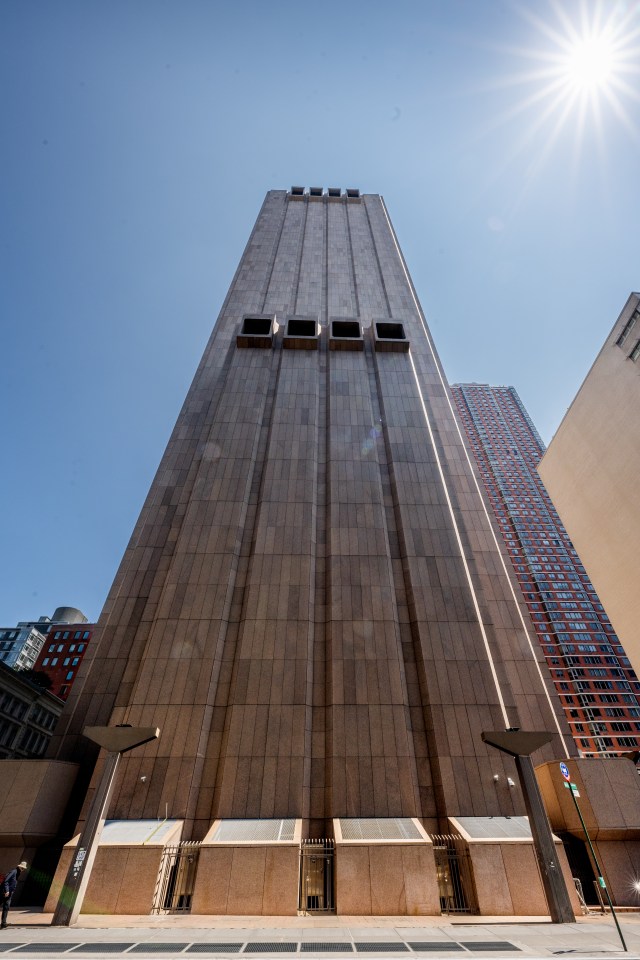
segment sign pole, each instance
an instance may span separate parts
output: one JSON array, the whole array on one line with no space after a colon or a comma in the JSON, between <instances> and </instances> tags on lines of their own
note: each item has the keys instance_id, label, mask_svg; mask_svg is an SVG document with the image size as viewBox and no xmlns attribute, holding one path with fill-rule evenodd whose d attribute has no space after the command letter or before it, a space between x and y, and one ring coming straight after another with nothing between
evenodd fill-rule
<instances>
[{"instance_id":1,"label":"sign pole","mask_svg":"<svg viewBox=\"0 0 640 960\"><path fill-rule=\"evenodd\" d=\"M604 890L624 951L628 953L628 950L615 912L614 907L599 864L585 823L573 788L573 784L569 784L571 788L570 792L586 838L592 858L598 874L598 880L600 887Z\"/></svg>"}]
</instances>

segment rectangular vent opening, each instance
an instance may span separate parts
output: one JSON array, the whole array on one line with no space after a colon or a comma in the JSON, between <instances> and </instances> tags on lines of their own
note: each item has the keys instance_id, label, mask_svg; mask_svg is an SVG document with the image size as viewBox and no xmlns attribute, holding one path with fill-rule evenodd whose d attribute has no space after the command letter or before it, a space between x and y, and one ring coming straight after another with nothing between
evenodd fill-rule
<instances>
[{"instance_id":1,"label":"rectangular vent opening","mask_svg":"<svg viewBox=\"0 0 640 960\"><path fill-rule=\"evenodd\" d=\"M331 197L340 197L341 195L341 188L329 187L328 190L328 195Z\"/></svg>"},{"instance_id":2,"label":"rectangular vent opening","mask_svg":"<svg viewBox=\"0 0 640 960\"><path fill-rule=\"evenodd\" d=\"M304 187L298 186L292 186L291 189L291 195L294 196L303 196L304 194Z\"/></svg>"},{"instance_id":3,"label":"rectangular vent opening","mask_svg":"<svg viewBox=\"0 0 640 960\"><path fill-rule=\"evenodd\" d=\"M405 353L409 351L410 347L410 342L405 332L403 323L390 320L382 320L373 322L374 342L374 348L376 352L399 353Z\"/></svg>"},{"instance_id":4,"label":"rectangular vent opening","mask_svg":"<svg viewBox=\"0 0 640 960\"><path fill-rule=\"evenodd\" d=\"M362 334L359 322L355 321L332 321L331 330L332 328L332 337L339 339L351 339L360 338Z\"/></svg>"},{"instance_id":5,"label":"rectangular vent opening","mask_svg":"<svg viewBox=\"0 0 640 960\"><path fill-rule=\"evenodd\" d=\"M246 317L243 319L241 335L260 336L269 336L271 333L271 328L272 322L270 318L254 317Z\"/></svg>"},{"instance_id":6,"label":"rectangular vent opening","mask_svg":"<svg viewBox=\"0 0 640 960\"><path fill-rule=\"evenodd\" d=\"M403 323L396 323L376 322L376 329L377 335L380 339L401 340L405 340L406 338Z\"/></svg>"},{"instance_id":7,"label":"rectangular vent opening","mask_svg":"<svg viewBox=\"0 0 640 960\"><path fill-rule=\"evenodd\" d=\"M319 197L323 196L323 188L321 187L311 187L309 191L310 196Z\"/></svg>"},{"instance_id":8,"label":"rectangular vent opening","mask_svg":"<svg viewBox=\"0 0 640 960\"><path fill-rule=\"evenodd\" d=\"M317 325L315 321L308 319L291 318L287 323L286 332L286 336L305 337L315 337L317 334Z\"/></svg>"},{"instance_id":9,"label":"rectangular vent opening","mask_svg":"<svg viewBox=\"0 0 640 960\"><path fill-rule=\"evenodd\" d=\"M243 317L240 330L236 338L236 346L239 348L258 348L269 349L273 347L275 315L247 315Z\"/></svg>"},{"instance_id":10,"label":"rectangular vent opening","mask_svg":"<svg viewBox=\"0 0 640 960\"><path fill-rule=\"evenodd\" d=\"M360 197L360 190L353 188L347 188L346 193L348 198L352 199L356 199Z\"/></svg>"}]
</instances>

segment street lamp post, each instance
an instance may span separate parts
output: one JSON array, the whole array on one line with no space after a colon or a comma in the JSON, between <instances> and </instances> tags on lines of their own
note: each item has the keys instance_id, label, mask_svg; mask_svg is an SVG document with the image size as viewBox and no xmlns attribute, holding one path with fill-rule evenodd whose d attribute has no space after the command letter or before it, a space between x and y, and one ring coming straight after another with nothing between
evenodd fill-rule
<instances>
[{"instance_id":1,"label":"street lamp post","mask_svg":"<svg viewBox=\"0 0 640 960\"><path fill-rule=\"evenodd\" d=\"M76 848L53 916L52 925L71 925L76 922L81 909L106 816L121 755L143 744L158 739L160 732L158 728L118 725L113 727L86 727L83 732L86 737L98 744L107 751L104 769Z\"/></svg>"},{"instance_id":2,"label":"street lamp post","mask_svg":"<svg viewBox=\"0 0 640 960\"><path fill-rule=\"evenodd\" d=\"M557 856L553 837L530 755L553 738L553 734L546 732L529 732L517 730L483 732L481 736L483 741L514 758L522 791L536 854L540 868L542 881L551 919L555 923L574 923L575 918L563 874Z\"/></svg>"}]
</instances>

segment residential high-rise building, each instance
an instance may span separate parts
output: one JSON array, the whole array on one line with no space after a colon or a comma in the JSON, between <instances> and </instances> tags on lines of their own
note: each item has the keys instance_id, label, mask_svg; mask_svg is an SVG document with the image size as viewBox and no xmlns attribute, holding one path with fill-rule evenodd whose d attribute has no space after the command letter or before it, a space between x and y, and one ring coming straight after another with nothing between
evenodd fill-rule
<instances>
[{"instance_id":1,"label":"residential high-rise building","mask_svg":"<svg viewBox=\"0 0 640 960\"><path fill-rule=\"evenodd\" d=\"M45 642L49 621L47 620L42 626L43 631L30 623L26 625L19 624L15 627L8 627L0 628L0 662L16 670L24 670L33 669L40 652Z\"/></svg>"},{"instance_id":2,"label":"residential high-rise building","mask_svg":"<svg viewBox=\"0 0 640 960\"><path fill-rule=\"evenodd\" d=\"M122 756L108 814L110 843L98 854L111 879L107 889L90 886L86 897L106 910L141 912L167 907L176 864L160 854L161 835L196 842L178 901L199 913L263 913L330 908L334 885L322 866L331 859L325 839L335 842L335 896L340 913L435 913L455 898L445 835L454 833L471 854L454 868L462 878L468 862L492 884L462 880L467 904L484 912L539 913L546 909L513 760L484 743L482 731L547 731L551 740L534 757L549 762L576 754L574 744L505 550L466 451L446 381L382 198L355 190L295 188L268 193L152 485L49 750L49 760L80 763L77 797L87 790L97 752L82 735L86 725L159 726L160 739ZM67 847L49 900L54 903L73 850ZM109 861L114 842L129 847L130 858ZM159 852L155 862L146 841L152 829Z\"/></svg>"},{"instance_id":3,"label":"residential high-rise building","mask_svg":"<svg viewBox=\"0 0 640 960\"><path fill-rule=\"evenodd\" d=\"M536 469L546 449L514 388L474 384L453 385L452 392L486 491L510 555L552 677L581 756L612 756L636 750L640 742L640 683Z\"/></svg>"},{"instance_id":4,"label":"residential high-rise building","mask_svg":"<svg viewBox=\"0 0 640 960\"><path fill-rule=\"evenodd\" d=\"M576 396L569 407L540 464L540 472L632 663L640 674L640 604L638 550L640 539L640 345L640 293L632 293L614 324Z\"/></svg>"},{"instance_id":5,"label":"residential high-rise building","mask_svg":"<svg viewBox=\"0 0 640 960\"><path fill-rule=\"evenodd\" d=\"M71 619L79 624L86 623L86 617L79 609L68 607L57 607L52 618L44 615L35 621L20 621L16 627L0 628L0 662L17 670L23 670L34 669L45 643L50 630L57 625L70 623Z\"/></svg>"}]
</instances>

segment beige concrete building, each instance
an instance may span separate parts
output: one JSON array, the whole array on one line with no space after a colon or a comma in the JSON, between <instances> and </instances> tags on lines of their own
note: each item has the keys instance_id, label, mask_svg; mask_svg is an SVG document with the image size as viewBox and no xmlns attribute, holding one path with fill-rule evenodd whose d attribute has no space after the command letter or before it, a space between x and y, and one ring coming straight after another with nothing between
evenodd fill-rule
<instances>
[{"instance_id":1,"label":"beige concrete building","mask_svg":"<svg viewBox=\"0 0 640 960\"><path fill-rule=\"evenodd\" d=\"M638 550L640 531L640 294L632 293L626 303L539 465L539 472L635 670L640 674L640 563Z\"/></svg>"}]
</instances>

